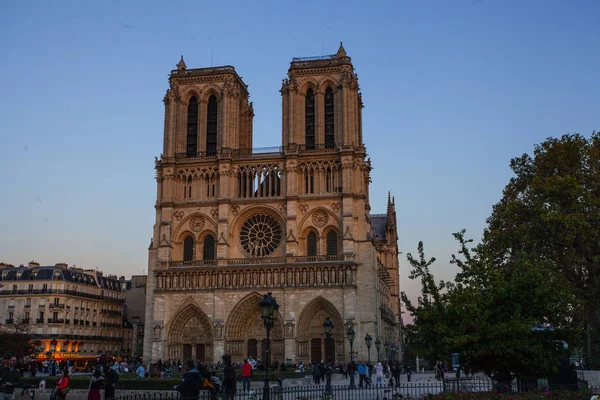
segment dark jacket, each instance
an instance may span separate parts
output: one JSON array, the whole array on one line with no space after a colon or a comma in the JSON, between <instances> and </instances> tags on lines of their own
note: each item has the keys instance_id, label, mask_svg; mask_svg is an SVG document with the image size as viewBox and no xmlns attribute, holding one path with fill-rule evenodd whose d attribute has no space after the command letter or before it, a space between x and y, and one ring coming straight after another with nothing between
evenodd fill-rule
<instances>
[{"instance_id":1,"label":"dark jacket","mask_svg":"<svg viewBox=\"0 0 600 400\"><path fill-rule=\"evenodd\" d=\"M195 368L185 371L183 378L182 383L178 385L175 389L181 394L182 399L194 400L199 398L199 392L203 385L203 381L199 371Z\"/></svg>"},{"instance_id":2,"label":"dark jacket","mask_svg":"<svg viewBox=\"0 0 600 400\"><path fill-rule=\"evenodd\" d=\"M1 376L2 380L0 383L2 386L2 390L4 393L11 394L14 392L14 386L19 382L20 378L20 373L17 367L12 369L9 367L4 368L0 366L1 370ZM5 386L5 382L10 382L13 386Z\"/></svg>"},{"instance_id":3,"label":"dark jacket","mask_svg":"<svg viewBox=\"0 0 600 400\"><path fill-rule=\"evenodd\" d=\"M114 369L110 368L109 367L105 375L106 384L107 386L111 386L119 381L119 375Z\"/></svg>"},{"instance_id":4,"label":"dark jacket","mask_svg":"<svg viewBox=\"0 0 600 400\"><path fill-rule=\"evenodd\" d=\"M236 375L234 367L230 364L226 364L223 371L223 387L227 389L231 392L231 391L235 391L236 387Z\"/></svg>"}]
</instances>

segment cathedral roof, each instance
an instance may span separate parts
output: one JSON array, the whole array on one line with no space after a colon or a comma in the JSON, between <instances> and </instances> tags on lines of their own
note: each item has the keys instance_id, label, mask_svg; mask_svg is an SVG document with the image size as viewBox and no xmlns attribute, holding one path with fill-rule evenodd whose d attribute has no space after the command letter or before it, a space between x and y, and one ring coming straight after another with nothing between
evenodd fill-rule
<instances>
[{"instance_id":1,"label":"cathedral roof","mask_svg":"<svg viewBox=\"0 0 600 400\"><path fill-rule=\"evenodd\" d=\"M387 214L370 214L371 222L372 234L374 241L386 241L386 230L387 218L388 218Z\"/></svg>"}]
</instances>

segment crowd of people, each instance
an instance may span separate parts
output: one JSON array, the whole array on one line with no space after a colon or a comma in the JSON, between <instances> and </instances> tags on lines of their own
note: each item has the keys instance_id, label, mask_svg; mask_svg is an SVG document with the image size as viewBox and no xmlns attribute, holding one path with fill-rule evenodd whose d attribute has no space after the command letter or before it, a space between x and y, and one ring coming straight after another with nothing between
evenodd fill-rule
<instances>
[{"instance_id":1,"label":"crowd of people","mask_svg":"<svg viewBox=\"0 0 600 400\"><path fill-rule=\"evenodd\" d=\"M378 385L385 384L391 386L400 386L400 375L404 372L407 376L408 383L410 382L412 373L410 366L407 365L403 366L397 363L385 363L378 362L374 365L363 362L356 363L352 362L345 364L339 363L325 362L321 361L320 363L315 363L311 364L313 382L318 385L322 382L326 382L331 379L331 374L336 370L343 375L345 379L350 379L350 385L353 386L358 377L358 387L360 388L372 385L374 383Z\"/></svg>"}]
</instances>

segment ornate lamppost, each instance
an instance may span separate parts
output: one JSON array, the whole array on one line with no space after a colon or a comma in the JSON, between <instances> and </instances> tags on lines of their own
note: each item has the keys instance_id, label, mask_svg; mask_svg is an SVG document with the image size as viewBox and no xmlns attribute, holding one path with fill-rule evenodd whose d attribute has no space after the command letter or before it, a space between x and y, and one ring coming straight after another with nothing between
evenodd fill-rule
<instances>
[{"instance_id":1,"label":"ornate lamppost","mask_svg":"<svg viewBox=\"0 0 600 400\"><path fill-rule=\"evenodd\" d=\"M354 373L353 352L353 344L355 337L355 332L352 326L349 326L346 333L350 344L350 361L352 368L352 369L350 377L350 387L354 389Z\"/></svg>"},{"instance_id":2,"label":"ornate lamppost","mask_svg":"<svg viewBox=\"0 0 600 400\"><path fill-rule=\"evenodd\" d=\"M327 349L327 345L330 341L332 336L332 332L334 327L334 325L332 321L329 316L327 316L323 324L324 329L326 337L326 344L325 349ZM326 393L330 394L331 392L331 374L328 373L326 377ZM331 368L331 365L328 365L327 368ZM328 364L331 360L327 360Z\"/></svg>"},{"instance_id":3,"label":"ornate lamppost","mask_svg":"<svg viewBox=\"0 0 600 400\"><path fill-rule=\"evenodd\" d=\"M367 333L367 334L364 339L368 350L368 363L370 366L370 350L372 341L372 337Z\"/></svg>"},{"instance_id":4,"label":"ornate lamppost","mask_svg":"<svg viewBox=\"0 0 600 400\"><path fill-rule=\"evenodd\" d=\"M266 330L266 341L265 374L263 394L263 400L269 400L270 396L269 376L270 362L270 331L273 327L277 317L279 306L271 292L265 295L259 304L261 314Z\"/></svg>"},{"instance_id":5,"label":"ornate lamppost","mask_svg":"<svg viewBox=\"0 0 600 400\"><path fill-rule=\"evenodd\" d=\"M377 337L375 341L375 344L377 352L377 360L379 363L380 359L380 354L381 342L379 337Z\"/></svg>"},{"instance_id":6,"label":"ornate lamppost","mask_svg":"<svg viewBox=\"0 0 600 400\"><path fill-rule=\"evenodd\" d=\"M327 340L328 341L330 340L332 336L332 332L334 327L334 325L332 321L329 316L327 316L323 324L324 329Z\"/></svg>"}]
</instances>

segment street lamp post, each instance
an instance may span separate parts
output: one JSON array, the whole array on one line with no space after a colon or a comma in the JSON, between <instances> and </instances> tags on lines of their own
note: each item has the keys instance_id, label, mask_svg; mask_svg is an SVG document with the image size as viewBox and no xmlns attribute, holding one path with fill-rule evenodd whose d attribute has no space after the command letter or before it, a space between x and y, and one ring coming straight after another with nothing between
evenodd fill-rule
<instances>
[{"instance_id":1,"label":"street lamp post","mask_svg":"<svg viewBox=\"0 0 600 400\"><path fill-rule=\"evenodd\" d=\"M375 344L377 352L377 360L379 363L380 359L380 354L381 342L379 337L377 337L375 341Z\"/></svg>"},{"instance_id":2,"label":"street lamp post","mask_svg":"<svg viewBox=\"0 0 600 400\"><path fill-rule=\"evenodd\" d=\"M350 345L350 364L351 362L352 369L350 377L350 387L354 389L354 373L353 352L353 344L355 337L355 332L351 325L349 326L347 330L347 335Z\"/></svg>"},{"instance_id":3,"label":"street lamp post","mask_svg":"<svg viewBox=\"0 0 600 400\"><path fill-rule=\"evenodd\" d=\"M273 327L277 317L279 306L271 292L270 292L264 296L259 305L266 332L266 341L265 374L263 394L263 400L269 400L270 396L269 376L270 362L270 331Z\"/></svg>"},{"instance_id":4,"label":"street lamp post","mask_svg":"<svg viewBox=\"0 0 600 400\"><path fill-rule=\"evenodd\" d=\"M370 350L372 341L372 337L367 333L367 334L364 339L368 350L368 363L370 366Z\"/></svg>"},{"instance_id":5,"label":"street lamp post","mask_svg":"<svg viewBox=\"0 0 600 400\"><path fill-rule=\"evenodd\" d=\"M334 326L332 321L328 315L323 324L324 329L326 337L326 344L325 349L327 350L327 346L331 339ZM331 374L328 368L331 368L331 365L327 365L326 380L326 393L331 394ZM327 360L328 364L332 361L330 358Z\"/></svg>"}]
</instances>

